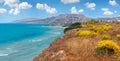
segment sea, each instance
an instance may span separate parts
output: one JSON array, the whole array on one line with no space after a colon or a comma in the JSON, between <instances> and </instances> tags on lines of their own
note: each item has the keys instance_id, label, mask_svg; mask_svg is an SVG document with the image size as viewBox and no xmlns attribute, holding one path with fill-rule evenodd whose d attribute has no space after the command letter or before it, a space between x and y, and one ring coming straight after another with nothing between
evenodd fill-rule
<instances>
[{"instance_id":1,"label":"sea","mask_svg":"<svg viewBox=\"0 0 120 61\"><path fill-rule=\"evenodd\" d=\"M48 47L52 41L53 41L57 38L63 36L64 32L63 33L64 28L56 27L53 26L49 24L23 24L7 23L3 23L1 24L0 25L0 61L33 61L33 59L41 53L42 53L42 51L47 48L48 48Z\"/></svg>"}]
</instances>

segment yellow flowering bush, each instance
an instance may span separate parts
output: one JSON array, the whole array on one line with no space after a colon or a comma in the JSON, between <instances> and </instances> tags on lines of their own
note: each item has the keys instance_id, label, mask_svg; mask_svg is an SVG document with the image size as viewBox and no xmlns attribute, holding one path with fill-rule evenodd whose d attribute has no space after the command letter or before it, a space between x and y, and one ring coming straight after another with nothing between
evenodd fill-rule
<instances>
[{"instance_id":1,"label":"yellow flowering bush","mask_svg":"<svg viewBox=\"0 0 120 61\"><path fill-rule=\"evenodd\" d=\"M92 31L86 30L80 30L76 32L75 35L78 36L97 36L97 33Z\"/></svg>"},{"instance_id":2,"label":"yellow flowering bush","mask_svg":"<svg viewBox=\"0 0 120 61\"><path fill-rule=\"evenodd\" d=\"M117 34L116 36L119 40L120 38L120 34Z\"/></svg>"},{"instance_id":3,"label":"yellow flowering bush","mask_svg":"<svg viewBox=\"0 0 120 61\"><path fill-rule=\"evenodd\" d=\"M120 52L120 48L116 43L111 40L105 40L98 42L98 43L96 47L96 52L99 53L106 53L104 52L111 53L115 53Z\"/></svg>"},{"instance_id":4,"label":"yellow flowering bush","mask_svg":"<svg viewBox=\"0 0 120 61\"><path fill-rule=\"evenodd\" d=\"M107 31L108 30L112 30L114 28L110 25L103 25L103 29Z\"/></svg>"},{"instance_id":5,"label":"yellow flowering bush","mask_svg":"<svg viewBox=\"0 0 120 61\"><path fill-rule=\"evenodd\" d=\"M105 33L102 37L103 40L111 40L112 38L112 37L106 34Z\"/></svg>"},{"instance_id":6,"label":"yellow flowering bush","mask_svg":"<svg viewBox=\"0 0 120 61\"><path fill-rule=\"evenodd\" d=\"M105 31L112 30L114 28L110 25L100 25L96 26L92 26L92 30L96 31L98 33L103 33Z\"/></svg>"}]
</instances>

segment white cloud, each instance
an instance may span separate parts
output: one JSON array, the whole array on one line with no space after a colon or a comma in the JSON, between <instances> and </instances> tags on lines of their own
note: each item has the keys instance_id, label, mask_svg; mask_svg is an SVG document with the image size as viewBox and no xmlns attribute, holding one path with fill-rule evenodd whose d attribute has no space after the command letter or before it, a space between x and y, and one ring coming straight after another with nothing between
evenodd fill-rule
<instances>
[{"instance_id":1,"label":"white cloud","mask_svg":"<svg viewBox=\"0 0 120 61\"><path fill-rule=\"evenodd\" d=\"M80 13L85 11L82 9L81 9L77 12L81 12Z\"/></svg>"},{"instance_id":2,"label":"white cloud","mask_svg":"<svg viewBox=\"0 0 120 61\"><path fill-rule=\"evenodd\" d=\"M20 14L20 9L19 8L15 8L13 14L16 15Z\"/></svg>"},{"instance_id":3,"label":"white cloud","mask_svg":"<svg viewBox=\"0 0 120 61\"><path fill-rule=\"evenodd\" d=\"M9 14L17 15L20 14L21 10L24 9L28 9L32 7L32 5L30 4L27 3L29 2L23 2L19 4L16 6L16 7L9 10Z\"/></svg>"},{"instance_id":4,"label":"white cloud","mask_svg":"<svg viewBox=\"0 0 120 61\"><path fill-rule=\"evenodd\" d=\"M74 14L78 14L78 12L75 6L71 8L71 13Z\"/></svg>"},{"instance_id":5,"label":"white cloud","mask_svg":"<svg viewBox=\"0 0 120 61\"><path fill-rule=\"evenodd\" d=\"M19 0L4 0L4 5L8 5L10 7L16 7L18 4Z\"/></svg>"},{"instance_id":6,"label":"white cloud","mask_svg":"<svg viewBox=\"0 0 120 61\"><path fill-rule=\"evenodd\" d=\"M104 8L100 9L102 10L104 15L113 15L114 13L113 12L108 9L110 8Z\"/></svg>"},{"instance_id":7,"label":"white cloud","mask_svg":"<svg viewBox=\"0 0 120 61\"><path fill-rule=\"evenodd\" d=\"M74 14L78 14L84 12L84 10L83 9L77 10L75 6L74 5L71 9L71 13Z\"/></svg>"},{"instance_id":8,"label":"white cloud","mask_svg":"<svg viewBox=\"0 0 120 61\"><path fill-rule=\"evenodd\" d=\"M109 4L113 6L115 6L119 4L114 0L109 0Z\"/></svg>"},{"instance_id":9,"label":"white cloud","mask_svg":"<svg viewBox=\"0 0 120 61\"><path fill-rule=\"evenodd\" d=\"M110 9L108 8L103 8L100 10L104 11L108 11Z\"/></svg>"},{"instance_id":10,"label":"white cloud","mask_svg":"<svg viewBox=\"0 0 120 61\"><path fill-rule=\"evenodd\" d=\"M9 14L17 15L20 14L20 10L17 6L15 9L11 9L9 12Z\"/></svg>"},{"instance_id":11,"label":"white cloud","mask_svg":"<svg viewBox=\"0 0 120 61\"><path fill-rule=\"evenodd\" d=\"M53 8L47 5L48 4L43 4L37 3L36 6L36 8L40 10L44 10L48 13L53 14L57 13L57 12L56 8Z\"/></svg>"},{"instance_id":12,"label":"white cloud","mask_svg":"<svg viewBox=\"0 0 120 61\"><path fill-rule=\"evenodd\" d=\"M9 14L17 15L20 14L21 10L24 9L28 9L32 7L32 5L30 4L27 3L29 2L23 2L19 3L19 0L0 0L0 2L1 2L5 3L3 4L6 5L12 9L9 10Z\"/></svg>"},{"instance_id":13,"label":"white cloud","mask_svg":"<svg viewBox=\"0 0 120 61\"><path fill-rule=\"evenodd\" d=\"M110 11L106 11L105 10L104 15L113 15L114 13Z\"/></svg>"},{"instance_id":14,"label":"white cloud","mask_svg":"<svg viewBox=\"0 0 120 61\"><path fill-rule=\"evenodd\" d=\"M87 2L85 5L86 7L92 10L96 10L95 9L96 4L95 3L91 3Z\"/></svg>"},{"instance_id":15,"label":"white cloud","mask_svg":"<svg viewBox=\"0 0 120 61\"><path fill-rule=\"evenodd\" d=\"M0 13L6 13L8 11L6 9L2 8L0 8Z\"/></svg>"},{"instance_id":16,"label":"white cloud","mask_svg":"<svg viewBox=\"0 0 120 61\"><path fill-rule=\"evenodd\" d=\"M36 6L37 9L44 9L44 4L37 3Z\"/></svg>"},{"instance_id":17,"label":"white cloud","mask_svg":"<svg viewBox=\"0 0 120 61\"><path fill-rule=\"evenodd\" d=\"M14 11L14 9L10 9L9 12L9 14L12 14Z\"/></svg>"},{"instance_id":18,"label":"white cloud","mask_svg":"<svg viewBox=\"0 0 120 61\"><path fill-rule=\"evenodd\" d=\"M29 2L23 2L19 4L19 8L22 9L28 9L32 7L33 6L27 3Z\"/></svg>"},{"instance_id":19,"label":"white cloud","mask_svg":"<svg viewBox=\"0 0 120 61\"><path fill-rule=\"evenodd\" d=\"M65 3L63 4L75 3L80 2L80 0L61 0L61 2Z\"/></svg>"}]
</instances>

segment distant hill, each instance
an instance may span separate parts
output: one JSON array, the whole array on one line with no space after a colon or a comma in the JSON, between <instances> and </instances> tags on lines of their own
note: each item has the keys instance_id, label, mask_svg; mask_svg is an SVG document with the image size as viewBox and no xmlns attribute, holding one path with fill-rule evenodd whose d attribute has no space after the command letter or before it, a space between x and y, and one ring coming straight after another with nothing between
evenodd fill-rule
<instances>
[{"instance_id":1,"label":"distant hill","mask_svg":"<svg viewBox=\"0 0 120 61\"><path fill-rule=\"evenodd\" d=\"M35 18L31 18L19 20L14 21L14 23L27 23L40 24L38 23L43 24L63 24L70 23L81 22L85 22L89 20L94 19L92 18L90 18L80 14L61 14L61 15L48 18L43 19ZM114 17L112 18L93 18L95 19L93 20L104 21L120 21L120 17Z\"/></svg>"},{"instance_id":2,"label":"distant hill","mask_svg":"<svg viewBox=\"0 0 120 61\"><path fill-rule=\"evenodd\" d=\"M91 19L83 15L77 14L62 14L58 16L57 16L44 19L32 18L19 20L13 21L16 23L36 23L49 24L62 24L69 23L80 22L84 22L88 20L89 20Z\"/></svg>"}]
</instances>

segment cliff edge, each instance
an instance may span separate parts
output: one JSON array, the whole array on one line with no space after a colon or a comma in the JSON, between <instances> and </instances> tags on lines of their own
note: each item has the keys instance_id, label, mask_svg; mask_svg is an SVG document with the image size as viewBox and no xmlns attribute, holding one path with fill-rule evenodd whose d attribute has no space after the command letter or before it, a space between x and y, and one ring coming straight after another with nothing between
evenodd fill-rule
<instances>
[{"instance_id":1,"label":"cliff edge","mask_svg":"<svg viewBox=\"0 0 120 61\"><path fill-rule=\"evenodd\" d=\"M43 51L40 55L36 57L33 61L114 61L115 59L115 54L106 54L108 53L102 54L97 54L95 49L97 48L95 47L98 43L99 42L104 39L103 35L106 34L107 34L111 36L117 36L115 35L120 34L119 28L120 30L120 25L118 24L112 24L113 28L113 29L108 31L104 31L104 32L97 35L93 37L84 37L80 36L82 37L77 37L75 33L80 30L91 30L90 27L86 27L79 29L75 29L67 31L62 37L58 38L53 42L51 44L48 48ZM114 39L116 43L120 46L120 40L115 38L115 37L110 40L113 40ZM120 57L117 57L117 59L120 58ZM101 24L100 25L101 27Z\"/></svg>"}]
</instances>

